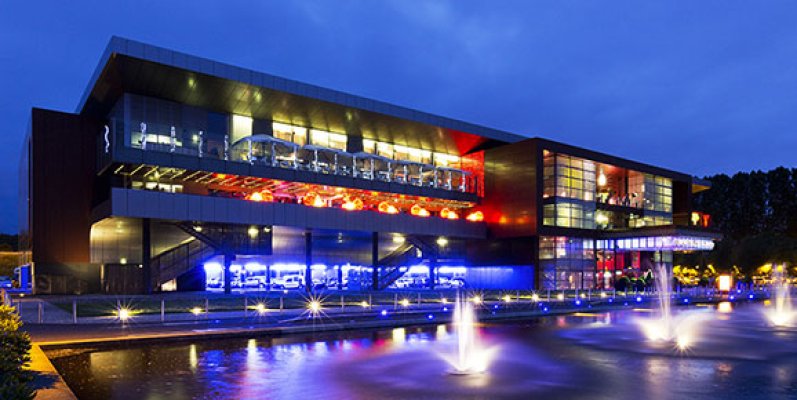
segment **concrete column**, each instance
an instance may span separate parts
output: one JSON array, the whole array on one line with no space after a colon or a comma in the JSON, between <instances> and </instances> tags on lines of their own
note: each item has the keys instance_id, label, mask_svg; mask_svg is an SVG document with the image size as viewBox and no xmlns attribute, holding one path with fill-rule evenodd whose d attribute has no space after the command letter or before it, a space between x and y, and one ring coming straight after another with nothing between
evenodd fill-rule
<instances>
[{"instance_id":1,"label":"concrete column","mask_svg":"<svg viewBox=\"0 0 797 400\"><path fill-rule=\"evenodd\" d=\"M429 279L428 286L430 289L434 289L436 281L436 276L437 260L434 256L430 261L429 270Z\"/></svg>"},{"instance_id":2,"label":"concrete column","mask_svg":"<svg viewBox=\"0 0 797 400\"><path fill-rule=\"evenodd\" d=\"M337 274L338 286L338 290L343 290L343 275L344 277L343 270L343 266L339 264Z\"/></svg>"},{"instance_id":3,"label":"concrete column","mask_svg":"<svg viewBox=\"0 0 797 400\"><path fill-rule=\"evenodd\" d=\"M305 237L305 259L306 263L305 278L305 287L307 292L311 292L313 284L312 279L312 267L311 269L312 261L312 234L309 230L304 233Z\"/></svg>"},{"instance_id":4,"label":"concrete column","mask_svg":"<svg viewBox=\"0 0 797 400\"><path fill-rule=\"evenodd\" d=\"M144 294L150 294L153 292L152 281L151 250L151 222L149 218L145 218L141 220L142 224L142 289Z\"/></svg>"},{"instance_id":5,"label":"concrete column","mask_svg":"<svg viewBox=\"0 0 797 400\"><path fill-rule=\"evenodd\" d=\"M224 257L224 272L223 270L224 278L224 294L231 294L231 279L232 281L231 265L236 256L227 252L225 252Z\"/></svg>"},{"instance_id":6,"label":"concrete column","mask_svg":"<svg viewBox=\"0 0 797 400\"><path fill-rule=\"evenodd\" d=\"M372 232L372 254L371 258L372 272L372 288L374 291L379 290L379 268L378 264L379 260L379 236L378 232Z\"/></svg>"}]
</instances>

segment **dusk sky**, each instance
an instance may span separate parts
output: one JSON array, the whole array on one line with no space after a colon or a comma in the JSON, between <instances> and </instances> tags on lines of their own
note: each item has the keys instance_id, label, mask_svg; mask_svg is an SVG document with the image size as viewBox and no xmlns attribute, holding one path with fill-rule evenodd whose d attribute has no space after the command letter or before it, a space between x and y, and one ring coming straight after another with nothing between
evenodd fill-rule
<instances>
[{"instance_id":1,"label":"dusk sky","mask_svg":"<svg viewBox=\"0 0 797 400\"><path fill-rule=\"evenodd\" d=\"M252 69L524 135L545 137L697 175L797 166L797 1L460 1L189 1L0 1L0 168L0 232L16 232L19 154L32 106L73 112L112 34Z\"/></svg>"}]
</instances>

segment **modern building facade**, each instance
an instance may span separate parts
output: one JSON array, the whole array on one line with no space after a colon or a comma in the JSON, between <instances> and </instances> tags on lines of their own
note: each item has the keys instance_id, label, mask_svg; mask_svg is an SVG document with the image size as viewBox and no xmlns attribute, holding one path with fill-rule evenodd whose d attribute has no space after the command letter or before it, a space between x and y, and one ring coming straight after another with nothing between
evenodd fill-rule
<instances>
[{"instance_id":1,"label":"modern building facade","mask_svg":"<svg viewBox=\"0 0 797 400\"><path fill-rule=\"evenodd\" d=\"M691 196L709 185L689 175L555 142L491 129L232 66L121 38L112 38L74 114L34 108L21 159L20 244L29 252L36 293L148 293L153 291L318 288L341 290L467 286L488 289L573 289L610 287L619 276L640 273L656 263L672 263L673 252L710 250L718 236L708 230L708 217L692 211Z\"/></svg>"}]
</instances>

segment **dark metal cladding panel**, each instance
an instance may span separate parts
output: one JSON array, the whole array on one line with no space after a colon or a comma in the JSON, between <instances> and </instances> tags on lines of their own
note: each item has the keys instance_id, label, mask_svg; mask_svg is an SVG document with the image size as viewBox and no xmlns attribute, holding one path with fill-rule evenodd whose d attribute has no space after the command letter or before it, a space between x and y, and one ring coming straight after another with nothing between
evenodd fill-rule
<instances>
[{"instance_id":1,"label":"dark metal cladding panel","mask_svg":"<svg viewBox=\"0 0 797 400\"><path fill-rule=\"evenodd\" d=\"M32 109L32 194L32 229L33 261L37 263L88 263L90 259L90 244L91 210L94 197L94 184L97 138L102 132L103 122L77 115L40 109Z\"/></svg>"},{"instance_id":2,"label":"dark metal cladding panel","mask_svg":"<svg viewBox=\"0 0 797 400\"><path fill-rule=\"evenodd\" d=\"M482 202L486 219L491 236L502 238L534 236L537 231L538 215L538 148L535 140L527 140L513 144L499 147L485 151L485 197Z\"/></svg>"}]
</instances>

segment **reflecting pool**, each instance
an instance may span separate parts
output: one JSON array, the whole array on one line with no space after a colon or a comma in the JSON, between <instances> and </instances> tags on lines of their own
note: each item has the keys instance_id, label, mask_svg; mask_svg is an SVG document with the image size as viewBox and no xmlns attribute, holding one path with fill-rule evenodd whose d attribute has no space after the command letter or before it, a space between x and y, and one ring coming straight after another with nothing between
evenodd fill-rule
<instances>
[{"instance_id":1,"label":"reflecting pool","mask_svg":"<svg viewBox=\"0 0 797 400\"><path fill-rule=\"evenodd\" d=\"M224 339L107 349L56 350L47 353L80 399L184 399L209 398L260 399L512 399L544 398L595 399L751 399L797 399L797 331L790 329L767 329L759 308L744 309L706 310L716 316L704 327L702 338L686 351L646 341L635 322L650 310L630 310L606 313L547 317L521 322L479 325L478 333L481 344L498 349L487 372L467 375L451 374L445 355L456 354L458 344L455 329L448 325L431 325L366 332L307 335L284 338Z\"/></svg>"}]
</instances>

